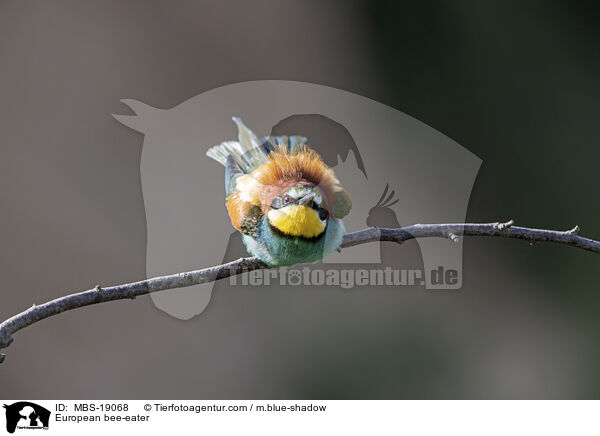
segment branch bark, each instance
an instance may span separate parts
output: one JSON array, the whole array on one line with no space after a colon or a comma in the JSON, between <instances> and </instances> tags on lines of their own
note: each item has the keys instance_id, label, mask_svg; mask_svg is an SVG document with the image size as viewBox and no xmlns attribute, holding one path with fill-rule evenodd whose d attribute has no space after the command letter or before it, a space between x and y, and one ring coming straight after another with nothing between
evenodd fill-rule
<instances>
[{"instance_id":1,"label":"branch bark","mask_svg":"<svg viewBox=\"0 0 600 436\"><path fill-rule=\"evenodd\" d=\"M13 340L12 334L32 324L65 311L94 304L124 299L134 299L138 296L164 290L186 287L218 280L248 271L269 268L265 263L254 257L240 259L224 264L193 271L153 278L136 282L103 288L98 285L94 288L55 299L40 305L35 305L0 324L0 349L8 347ZM513 220L504 223L470 224L417 224L396 229L378 228L373 227L345 235L341 248L346 248L374 241L390 241L400 243L414 238L437 237L447 238L456 242L459 236L492 236L525 240L531 243L540 242L553 242L572 246L596 253L600 253L600 242L579 236L579 226L567 231L556 231L513 226ZM0 363L4 361L5 355L0 352Z\"/></svg>"}]
</instances>

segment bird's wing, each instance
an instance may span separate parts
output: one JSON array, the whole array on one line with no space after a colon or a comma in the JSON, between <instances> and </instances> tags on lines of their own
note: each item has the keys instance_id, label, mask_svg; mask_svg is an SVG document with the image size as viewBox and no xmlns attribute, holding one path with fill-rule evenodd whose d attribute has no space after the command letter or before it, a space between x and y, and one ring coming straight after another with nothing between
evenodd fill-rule
<instances>
[{"instance_id":1,"label":"bird's wing","mask_svg":"<svg viewBox=\"0 0 600 436\"><path fill-rule=\"evenodd\" d=\"M227 198L226 205L233 227L243 234L255 237L261 221L263 217L263 213L261 209L260 204L256 204L250 201L246 201L242 191L236 191Z\"/></svg>"},{"instance_id":2,"label":"bird's wing","mask_svg":"<svg viewBox=\"0 0 600 436\"><path fill-rule=\"evenodd\" d=\"M334 200L333 204L331 208L331 212L334 217L340 219L346 216L350 211L352 207L352 202L346 190L342 186L338 184L334 189Z\"/></svg>"},{"instance_id":3,"label":"bird's wing","mask_svg":"<svg viewBox=\"0 0 600 436\"><path fill-rule=\"evenodd\" d=\"M225 182L226 190L226 196L229 196L237 190L237 179L244 174L243 171L231 155L228 155L226 162Z\"/></svg>"}]
</instances>

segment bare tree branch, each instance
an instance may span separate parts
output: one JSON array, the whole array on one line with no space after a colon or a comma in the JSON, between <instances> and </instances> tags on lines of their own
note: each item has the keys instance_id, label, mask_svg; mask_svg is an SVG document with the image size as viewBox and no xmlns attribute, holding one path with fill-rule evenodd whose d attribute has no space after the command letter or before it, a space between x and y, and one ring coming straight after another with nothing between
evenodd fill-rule
<instances>
[{"instance_id":1,"label":"bare tree branch","mask_svg":"<svg viewBox=\"0 0 600 436\"><path fill-rule=\"evenodd\" d=\"M40 305L35 305L0 324L0 349L8 347L13 340L10 335L36 322L65 311L94 304L123 299L133 299L138 296L164 290L186 287L218 280L245 272L269 267L255 257L237 259L225 264L188 272L153 278L136 282L103 288L97 286L89 290L61 297ZM437 237L447 238L455 242L459 240L457 236L493 236L526 240L530 242L552 242L569 245L596 253L600 253L600 242L579 236L579 226L567 231L554 231L513 226L513 220L503 223L471 224L419 224L395 229L379 228L373 227L345 235L341 248L346 248L374 241L390 241L400 243L414 238ZM0 364L6 356L0 353Z\"/></svg>"}]
</instances>

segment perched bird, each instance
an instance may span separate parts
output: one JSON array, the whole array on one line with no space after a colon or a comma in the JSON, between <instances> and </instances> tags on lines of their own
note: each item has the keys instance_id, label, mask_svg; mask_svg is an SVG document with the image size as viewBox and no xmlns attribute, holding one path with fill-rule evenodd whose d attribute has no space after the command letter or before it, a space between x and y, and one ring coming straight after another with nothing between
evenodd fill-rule
<instances>
[{"instance_id":1,"label":"perched bird","mask_svg":"<svg viewBox=\"0 0 600 436\"><path fill-rule=\"evenodd\" d=\"M238 141L227 141L208 149L207 155L225 166L226 207L232 224L241 234L248 252L257 257L270 266L288 266L300 263L317 261L339 249L345 230L342 218L350 212L352 201L333 172L316 152L308 147L306 138L298 136L265 137L260 140L239 118L233 117L239 132Z\"/></svg>"}]
</instances>

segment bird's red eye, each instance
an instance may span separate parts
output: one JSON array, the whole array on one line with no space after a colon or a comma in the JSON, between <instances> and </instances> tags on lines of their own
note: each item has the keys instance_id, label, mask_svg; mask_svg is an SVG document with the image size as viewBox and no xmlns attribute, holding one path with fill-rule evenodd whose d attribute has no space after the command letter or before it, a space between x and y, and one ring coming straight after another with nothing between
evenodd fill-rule
<instances>
[{"instance_id":1,"label":"bird's red eye","mask_svg":"<svg viewBox=\"0 0 600 436\"><path fill-rule=\"evenodd\" d=\"M289 204L291 201L291 197L289 195L285 195L283 198L283 204Z\"/></svg>"}]
</instances>

